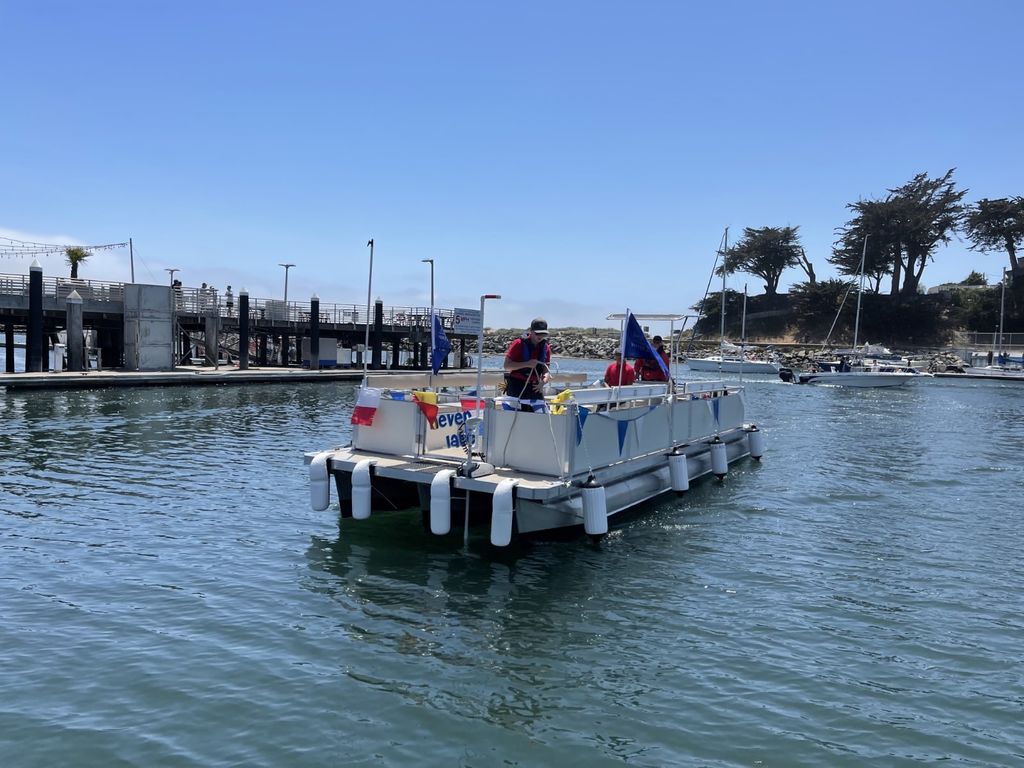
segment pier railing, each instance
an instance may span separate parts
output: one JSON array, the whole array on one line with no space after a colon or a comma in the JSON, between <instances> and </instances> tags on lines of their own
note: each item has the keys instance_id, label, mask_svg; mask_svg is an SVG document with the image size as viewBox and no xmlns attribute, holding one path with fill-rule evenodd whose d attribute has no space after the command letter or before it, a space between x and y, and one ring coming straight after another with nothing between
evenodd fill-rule
<instances>
[{"instance_id":1,"label":"pier railing","mask_svg":"<svg viewBox=\"0 0 1024 768\"><path fill-rule=\"evenodd\" d=\"M967 348L988 349L1024 349L1024 333L1004 333L992 332L988 333L968 331L955 333L955 346Z\"/></svg>"},{"instance_id":2,"label":"pier railing","mask_svg":"<svg viewBox=\"0 0 1024 768\"><path fill-rule=\"evenodd\" d=\"M234 293L229 299L227 294L214 288L189 288L176 285L173 289L176 312L183 314L205 315L214 314L223 317L238 317L238 296ZM64 300L76 289L83 300L124 303L124 283L77 279L66 277L43 276L43 297ZM249 297L250 320L273 323L278 322L306 323L310 321L311 303ZM419 327L429 332L430 322L430 307L391 306L383 308L383 326L388 327L410 328ZM320 302L319 307L319 319L322 324L363 325L367 317L366 305L331 303ZM30 276L21 274L0 274L0 295L29 297ZM454 309L435 308L443 325L447 331L453 330L455 318ZM369 321L374 323L374 308L370 309Z\"/></svg>"},{"instance_id":3,"label":"pier railing","mask_svg":"<svg viewBox=\"0 0 1024 768\"><path fill-rule=\"evenodd\" d=\"M66 299L73 291L77 291L83 300L98 301L123 302L124 296L123 283L43 276L43 294L44 298ZM0 294L29 297L30 275L22 275L0 274Z\"/></svg>"},{"instance_id":4,"label":"pier railing","mask_svg":"<svg viewBox=\"0 0 1024 768\"><path fill-rule=\"evenodd\" d=\"M279 321L305 323L309 321L312 308L310 302L286 302L272 299L250 298L249 304L250 318L259 321ZM383 323L385 327L421 328L430 330L430 307L391 306L383 308ZM322 324L361 325L367 321L366 305L327 303L320 302L319 307L319 319ZM454 328L455 314L453 309L435 308L443 327L450 331ZM372 307L369 317L370 324L374 323L374 313ZM220 315L231 316L225 309ZM235 305L232 311L238 311Z\"/></svg>"}]
</instances>

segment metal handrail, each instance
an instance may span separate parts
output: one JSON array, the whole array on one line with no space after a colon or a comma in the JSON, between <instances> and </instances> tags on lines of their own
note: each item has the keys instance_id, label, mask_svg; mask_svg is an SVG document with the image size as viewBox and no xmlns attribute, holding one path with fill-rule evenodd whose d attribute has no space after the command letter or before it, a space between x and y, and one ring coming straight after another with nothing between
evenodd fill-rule
<instances>
[{"instance_id":1,"label":"metal handrail","mask_svg":"<svg viewBox=\"0 0 1024 768\"><path fill-rule=\"evenodd\" d=\"M43 296L49 298L66 299L73 289L84 299L94 301L124 302L124 283L43 276ZM235 296L231 307L226 306L226 295L214 288L174 286L175 308L177 313L200 315L215 314L224 318L237 317L239 299ZM285 301L269 298L249 297L250 317L261 321L308 323L312 302ZM430 307L391 306L383 308L383 325L392 328L430 328ZM320 302L319 307L321 322L340 325L362 325L366 317L366 305ZM0 274L0 295L27 297L29 293L30 276L22 274ZM455 309L435 308L443 327L450 332L455 328Z\"/></svg>"}]
</instances>

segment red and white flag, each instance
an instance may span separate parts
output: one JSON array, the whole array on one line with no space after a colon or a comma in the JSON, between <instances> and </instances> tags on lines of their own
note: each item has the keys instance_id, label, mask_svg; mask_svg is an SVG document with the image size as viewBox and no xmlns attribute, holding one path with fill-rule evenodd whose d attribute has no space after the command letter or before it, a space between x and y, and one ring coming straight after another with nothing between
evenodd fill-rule
<instances>
[{"instance_id":1,"label":"red and white flag","mask_svg":"<svg viewBox=\"0 0 1024 768\"><path fill-rule=\"evenodd\" d=\"M372 388L360 387L356 404L351 417L351 423L355 425L366 426L371 426L381 397L381 390L376 388Z\"/></svg>"}]
</instances>

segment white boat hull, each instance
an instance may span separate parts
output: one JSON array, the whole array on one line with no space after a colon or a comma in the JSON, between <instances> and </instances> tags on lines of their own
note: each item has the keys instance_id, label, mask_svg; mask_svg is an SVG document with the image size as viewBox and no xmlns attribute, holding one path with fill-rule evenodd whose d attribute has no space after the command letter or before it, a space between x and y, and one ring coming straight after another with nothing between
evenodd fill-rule
<instances>
[{"instance_id":1,"label":"white boat hull","mask_svg":"<svg viewBox=\"0 0 1024 768\"><path fill-rule=\"evenodd\" d=\"M1017 381L1024 382L1024 370L1018 369L1003 368L994 366L987 366L983 367L965 367L962 373L956 372L935 373L935 376L944 378L959 379L996 380L1003 381Z\"/></svg>"},{"instance_id":2,"label":"white boat hull","mask_svg":"<svg viewBox=\"0 0 1024 768\"><path fill-rule=\"evenodd\" d=\"M442 403L433 428L428 426L415 402L382 397L371 425L355 427L353 445L306 456L310 462L311 502L315 510L329 507L331 485L335 486L343 515L363 519L375 513L418 507L429 516L437 499L445 499L443 519L468 513L470 525L491 525L493 543L500 496L514 483L514 530L521 534L542 534L585 526L583 484L591 475L603 490L604 511L609 521L637 504L670 491L689 488L689 482L710 474L724 475L729 464L750 456L756 427L744 424L744 401L738 388L728 388L720 382L696 382L683 385L669 396L666 384L644 384L628 387L573 390L571 399L551 402L550 413L524 412L502 408L504 398L488 400L481 425L480 447L467 462L465 433L468 422L459 402ZM674 453L674 467L685 466L685 482L670 470L670 455ZM712 446L721 450L720 464L713 468ZM754 457L759 458L763 441L758 433Z\"/></svg>"},{"instance_id":3,"label":"white boat hull","mask_svg":"<svg viewBox=\"0 0 1024 768\"><path fill-rule=\"evenodd\" d=\"M779 373L780 366L776 363L765 361L721 359L714 357L707 358L692 358L687 360L686 364L692 371L753 374L768 374L775 375Z\"/></svg>"},{"instance_id":4,"label":"white boat hull","mask_svg":"<svg viewBox=\"0 0 1024 768\"><path fill-rule=\"evenodd\" d=\"M923 375L904 372L892 371L849 371L843 372L799 373L799 381L803 384L823 384L847 387L871 388L901 386Z\"/></svg>"}]
</instances>

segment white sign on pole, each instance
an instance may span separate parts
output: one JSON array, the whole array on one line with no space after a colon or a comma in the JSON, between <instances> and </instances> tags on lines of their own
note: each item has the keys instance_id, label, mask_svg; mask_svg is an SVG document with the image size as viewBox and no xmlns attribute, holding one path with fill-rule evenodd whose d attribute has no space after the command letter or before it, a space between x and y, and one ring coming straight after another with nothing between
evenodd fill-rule
<instances>
[{"instance_id":1,"label":"white sign on pole","mask_svg":"<svg viewBox=\"0 0 1024 768\"><path fill-rule=\"evenodd\" d=\"M454 308L455 315L454 330L455 334L473 335L474 336L478 335L482 328L482 318L480 309L474 309Z\"/></svg>"}]
</instances>

